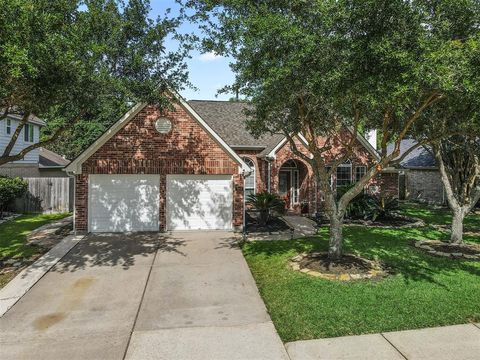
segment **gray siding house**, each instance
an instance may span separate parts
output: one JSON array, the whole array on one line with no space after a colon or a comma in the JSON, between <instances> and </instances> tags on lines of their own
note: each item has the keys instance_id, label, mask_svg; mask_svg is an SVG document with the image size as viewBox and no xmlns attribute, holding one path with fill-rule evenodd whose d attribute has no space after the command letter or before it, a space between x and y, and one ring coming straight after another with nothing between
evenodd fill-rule
<instances>
[{"instance_id":1,"label":"gray siding house","mask_svg":"<svg viewBox=\"0 0 480 360\"><path fill-rule=\"evenodd\" d=\"M59 155L44 148L37 148L27 153L23 159L0 166L0 175L27 177L67 177L67 175L62 169L70 162ZM12 155L16 154L26 147L32 144L39 142L41 127L46 124L43 120L32 115L28 122L23 128L11 153ZM20 121L22 116L18 114L9 114L8 117L0 121L0 153L3 153L8 144Z\"/></svg>"}]
</instances>

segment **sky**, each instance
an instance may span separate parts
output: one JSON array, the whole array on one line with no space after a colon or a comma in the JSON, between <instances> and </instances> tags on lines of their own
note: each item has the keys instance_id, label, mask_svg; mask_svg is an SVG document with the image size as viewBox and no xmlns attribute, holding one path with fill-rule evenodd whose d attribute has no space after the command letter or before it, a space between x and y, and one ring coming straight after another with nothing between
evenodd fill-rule
<instances>
[{"instance_id":1,"label":"sky","mask_svg":"<svg viewBox=\"0 0 480 360\"><path fill-rule=\"evenodd\" d=\"M188 89L180 92L182 96L188 100L196 99L207 100L228 100L233 94L217 94L217 91L224 86L233 83L234 76L229 67L230 59L211 53L202 54L197 51L192 51L192 58L187 60L190 81L198 90ZM151 0L151 4L152 10L150 15L153 19L162 16L167 8L171 8L173 15L178 7L174 0ZM180 31L185 33L199 30L194 25L186 23L181 26ZM171 40L166 41L167 50L175 50L177 44Z\"/></svg>"}]
</instances>

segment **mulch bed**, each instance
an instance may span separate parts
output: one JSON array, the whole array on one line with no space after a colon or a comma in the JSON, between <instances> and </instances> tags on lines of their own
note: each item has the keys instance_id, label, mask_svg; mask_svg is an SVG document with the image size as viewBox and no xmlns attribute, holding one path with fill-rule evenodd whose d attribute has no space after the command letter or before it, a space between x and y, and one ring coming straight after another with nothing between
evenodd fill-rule
<instances>
[{"instance_id":1,"label":"mulch bed","mask_svg":"<svg viewBox=\"0 0 480 360\"><path fill-rule=\"evenodd\" d=\"M247 232L252 233L276 233L281 232L290 231L290 227L279 217L272 217L266 225L262 226L257 222L256 217L259 214L253 213L248 213L247 211L246 218L246 226Z\"/></svg>"},{"instance_id":2,"label":"mulch bed","mask_svg":"<svg viewBox=\"0 0 480 360\"><path fill-rule=\"evenodd\" d=\"M330 280L351 281L351 280L372 279L382 278L388 275L388 270L382 264L350 254L343 255L340 259L334 260L328 258L328 253L324 252L314 252L301 254L291 259L290 266L295 270L314 276Z\"/></svg>"},{"instance_id":3,"label":"mulch bed","mask_svg":"<svg viewBox=\"0 0 480 360\"><path fill-rule=\"evenodd\" d=\"M433 241L429 240L427 241L412 241L412 245L421 250L433 256L445 257L452 258L472 260L480 261L480 245L467 243L463 244L452 244L440 241Z\"/></svg>"}]
</instances>

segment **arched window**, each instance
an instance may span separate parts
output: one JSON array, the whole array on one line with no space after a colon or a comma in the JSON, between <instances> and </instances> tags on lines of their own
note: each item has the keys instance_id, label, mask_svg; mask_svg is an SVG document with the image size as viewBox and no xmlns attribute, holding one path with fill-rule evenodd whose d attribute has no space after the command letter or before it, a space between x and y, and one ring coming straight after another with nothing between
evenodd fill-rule
<instances>
[{"instance_id":1,"label":"arched window","mask_svg":"<svg viewBox=\"0 0 480 360\"><path fill-rule=\"evenodd\" d=\"M294 160L288 160L280 167L283 169L297 169L297 162Z\"/></svg>"},{"instance_id":2,"label":"arched window","mask_svg":"<svg viewBox=\"0 0 480 360\"><path fill-rule=\"evenodd\" d=\"M249 158L245 157L246 158L243 158L244 162L251 168L252 172L246 177L245 178L245 187L244 191L245 195L245 199L247 199L249 195L257 193L256 192L256 170L254 161L253 161Z\"/></svg>"}]
</instances>

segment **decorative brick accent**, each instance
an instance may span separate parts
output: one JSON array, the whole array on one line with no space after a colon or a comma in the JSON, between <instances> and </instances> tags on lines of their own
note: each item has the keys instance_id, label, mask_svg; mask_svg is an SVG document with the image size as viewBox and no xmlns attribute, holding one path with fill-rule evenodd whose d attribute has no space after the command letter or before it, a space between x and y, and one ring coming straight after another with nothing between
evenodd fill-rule
<instances>
[{"instance_id":1,"label":"decorative brick accent","mask_svg":"<svg viewBox=\"0 0 480 360\"><path fill-rule=\"evenodd\" d=\"M165 229L165 216L166 174L184 174L233 175L235 187L234 200L234 226L242 225L243 193L243 181L238 173L240 167L225 151L190 115L181 105L175 104L173 110L162 112L154 106L147 106L87 160L82 164L82 175L77 175L76 195L76 230L83 231L87 230L88 214L88 174L160 174L160 222L161 230ZM156 131L154 123L159 116L168 117L172 122L172 131L167 134L161 134Z\"/></svg>"}]
</instances>

